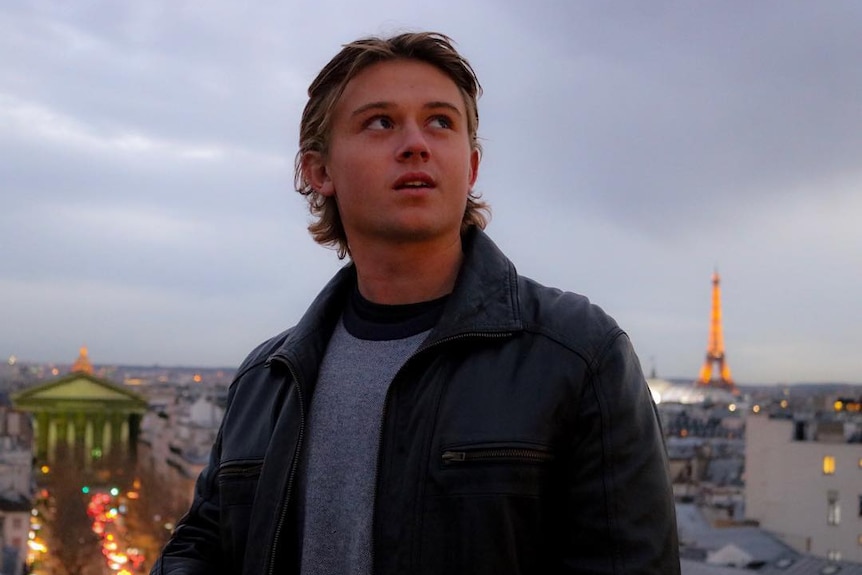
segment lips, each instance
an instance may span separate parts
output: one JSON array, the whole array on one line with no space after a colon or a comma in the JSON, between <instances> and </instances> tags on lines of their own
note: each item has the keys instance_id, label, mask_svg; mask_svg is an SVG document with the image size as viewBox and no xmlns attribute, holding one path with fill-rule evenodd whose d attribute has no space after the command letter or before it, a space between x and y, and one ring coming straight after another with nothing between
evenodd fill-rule
<instances>
[{"instance_id":1,"label":"lips","mask_svg":"<svg viewBox=\"0 0 862 575\"><path fill-rule=\"evenodd\" d=\"M429 175L423 172L414 172L402 175L393 183L393 189L398 190L420 189L427 188L432 188L436 186L433 178Z\"/></svg>"}]
</instances>

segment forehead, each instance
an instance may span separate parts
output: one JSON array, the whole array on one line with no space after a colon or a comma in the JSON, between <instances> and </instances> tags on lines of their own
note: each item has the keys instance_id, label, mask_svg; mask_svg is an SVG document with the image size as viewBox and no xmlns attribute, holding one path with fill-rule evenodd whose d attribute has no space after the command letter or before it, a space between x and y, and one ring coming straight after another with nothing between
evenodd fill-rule
<instances>
[{"instance_id":1,"label":"forehead","mask_svg":"<svg viewBox=\"0 0 862 575\"><path fill-rule=\"evenodd\" d=\"M394 59L375 63L363 69L348 81L336 105L336 113L348 113L359 107L376 102L394 105L422 102L439 101L451 104L463 112L465 105L461 92L452 78L439 68L424 61L409 59Z\"/></svg>"}]
</instances>

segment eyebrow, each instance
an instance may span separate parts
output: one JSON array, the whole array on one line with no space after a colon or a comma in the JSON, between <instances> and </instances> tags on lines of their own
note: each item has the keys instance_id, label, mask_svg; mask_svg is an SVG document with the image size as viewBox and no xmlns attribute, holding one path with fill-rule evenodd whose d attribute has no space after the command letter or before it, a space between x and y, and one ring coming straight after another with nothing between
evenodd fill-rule
<instances>
[{"instance_id":1,"label":"eyebrow","mask_svg":"<svg viewBox=\"0 0 862 575\"><path fill-rule=\"evenodd\" d=\"M388 110L395 107L395 103L384 101L378 101L365 104L357 108L351 113L351 118L362 114L370 110ZM423 109L430 110L443 108L451 111L460 116L461 112L459 108L451 103L444 101L432 101L423 105Z\"/></svg>"}]
</instances>

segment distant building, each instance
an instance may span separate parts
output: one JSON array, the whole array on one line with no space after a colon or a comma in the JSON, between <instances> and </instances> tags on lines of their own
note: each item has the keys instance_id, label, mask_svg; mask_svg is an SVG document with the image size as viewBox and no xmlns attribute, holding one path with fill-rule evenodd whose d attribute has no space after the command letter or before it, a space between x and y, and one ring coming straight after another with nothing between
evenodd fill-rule
<instances>
[{"instance_id":1,"label":"distant building","mask_svg":"<svg viewBox=\"0 0 862 575\"><path fill-rule=\"evenodd\" d=\"M150 400L150 410L143 420L140 438L140 463L142 467L151 469L170 490L169 496L184 508L190 503L193 495L195 480L207 463L224 411L220 397L211 391L194 396L176 395L172 392L163 396L153 395Z\"/></svg>"},{"instance_id":2,"label":"distant building","mask_svg":"<svg viewBox=\"0 0 862 575\"><path fill-rule=\"evenodd\" d=\"M832 560L798 552L773 534L761 528L747 525L714 526L701 505L678 503L676 509L679 533L682 575L862 575L862 564L843 560Z\"/></svg>"},{"instance_id":3,"label":"distant building","mask_svg":"<svg viewBox=\"0 0 862 575\"><path fill-rule=\"evenodd\" d=\"M29 501L9 500L0 495L0 552L0 570L5 575L18 575L23 574L27 556L28 544L28 536L30 528L30 514L32 506Z\"/></svg>"},{"instance_id":4,"label":"distant building","mask_svg":"<svg viewBox=\"0 0 862 575\"><path fill-rule=\"evenodd\" d=\"M799 551L834 560L862 562L862 429L859 415L841 417L831 414L827 416L809 416L805 419L771 418L764 415L747 417L745 468L746 472L746 515Z\"/></svg>"},{"instance_id":5,"label":"distant building","mask_svg":"<svg viewBox=\"0 0 862 575\"><path fill-rule=\"evenodd\" d=\"M672 404L676 403L686 405L725 405L738 404L743 400L722 387L701 385L689 383L680 383L658 378L648 378L647 383L652 395L657 404Z\"/></svg>"},{"instance_id":6,"label":"distant building","mask_svg":"<svg viewBox=\"0 0 862 575\"><path fill-rule=\"evenodd\" d=\"M11 397L16 409L32 414L35 436L35 460L38 468L47 470L66 457L86 472L107 476L124 468L123 463L134 456L140 419L147 409L147 403L142 397L108 380L94 376L86 352L84 347L70 374L18 392Z\"/></svg>"},{"instance_id":7,"label":"distant building","mask_svg":"<svg viewBox=\"0 0 862 575\"><path fill-rule=\"evenodd\" d=\"M0 573L7 575L18 575L22 573L28 550L28 536L30 528L30 515L33 497L32 457L31 445L32 439L32 430L27 414L13 410L6 394L0 394Z\"/></svg>"}]
</instances>

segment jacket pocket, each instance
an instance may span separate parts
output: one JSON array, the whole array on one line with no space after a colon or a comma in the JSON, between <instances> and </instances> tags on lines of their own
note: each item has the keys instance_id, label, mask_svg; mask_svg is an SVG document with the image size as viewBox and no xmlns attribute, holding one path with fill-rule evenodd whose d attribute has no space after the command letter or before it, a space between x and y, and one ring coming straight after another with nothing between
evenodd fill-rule
<instances>
[{"instance_id":1,"label":"jacket pocket","mask_svg":"<svg viewBox=\"0 0 862 575\"><path fill-rule=\"evenodd\" d=\"M252 505L262 467L262 461L240 461L236 462L221 463L218 470L218 480L221 503L223 507L227 507L239 505Z\"/></svg>"},{"instance_id":2,"label":"jacket pocket","mask_svg":"<svg viewBox=\"0 0 862 575\"><path fill-rule=\"evenodd\" d=\"M549 573L548 563L551 557L546 544L553 538L549 527L551 502L560 503L552 494L556 455L550 446L522 441L498 441L467 443L451 441L439 446L434 454L436 461L431 473L432 481L425 495L422 511L420 546L417 558L418 573L470 573L474 575L492 575L526 573Z\"/></svg>"},{"instance_id":3,"label":"jacket pocket","mask_svg":"<svg viewBox=\"0 0 862 575\"><path fill-rule=\"evenodd\" d=\"M240 572L245 553L252 507L262 467L262 460L248 460L224 462L218 468L218 481L220 501L220 512L219 517L222 546L226 551L228 565L232 567L231 572Z\"/></svg>"},{"instance_id":4,"label":"jacket pocket","mask_svg":"<svg viewBox=\"0 0 862 575\"><path fill-rule=\"evenodd\" d=\"M524 442L484 442L480 443L453 443L444 445L437 454L436 488L435 495L509 495L533 497L538 496L546 489L551 467L555 459L555 454L548 446Z\"/></svg>"}]
</instances>

